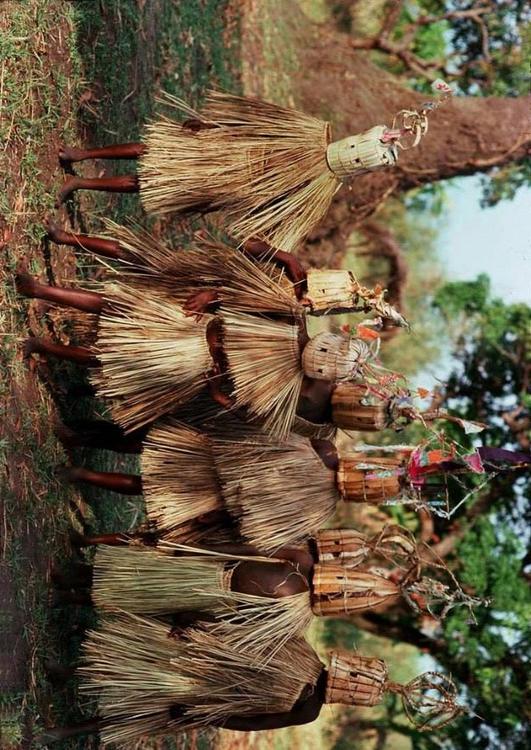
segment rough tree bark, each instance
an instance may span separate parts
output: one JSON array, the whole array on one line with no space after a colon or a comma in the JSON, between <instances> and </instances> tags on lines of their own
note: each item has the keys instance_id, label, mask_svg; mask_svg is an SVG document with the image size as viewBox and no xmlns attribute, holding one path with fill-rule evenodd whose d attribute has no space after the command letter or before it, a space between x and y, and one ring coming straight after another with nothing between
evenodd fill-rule
<instances>
[{"instance_id":1,"label":"rough tree bark","mask_svg":"<svg viewBox=\"0 0 531 750\"><path fill-rule=\"evenodd\" d=\"M429 132L418 148L401 153L398 166L393 169L361 176L340 191L327 218L309 240L308 248L319 257L319 245L324 247L323 254L328 263L340 257L346 239L354 227L370 216L391 194L434 181L486 171L498 166L523 160L531 151L531 131L529 124L530 96L510 99L493 97L457 97L431 116ZM319 33L306 48L306 57L296 81L298 105L308 112L333 121L334 139L366 129L375 124L391 124L394 114L401 108L417 108L427 97L405 88L392 76L376 66L367 59L367 53L351 49L348 35L319 27Z\"/></svg>"}]
</instances>

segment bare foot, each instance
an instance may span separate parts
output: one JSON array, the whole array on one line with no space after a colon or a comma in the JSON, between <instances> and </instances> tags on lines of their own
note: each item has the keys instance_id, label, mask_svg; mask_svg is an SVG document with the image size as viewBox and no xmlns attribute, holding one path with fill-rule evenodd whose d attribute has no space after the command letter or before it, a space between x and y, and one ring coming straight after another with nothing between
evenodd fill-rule
<instances>
[{"instance_id":1,"label":"bare foot","mask_svg":"<svg viewBox=\"0 0 531 750\"><path fill-rule=\"evenodd\" d=\"M55 204L56 208L60 207L65 201L79 186L79 177L75 176L71 176L66 179L64 183L57 196Z\"/></svg>"},{"instance_id":2,"label":"bare foot","mask_svg":"<svg viewBox=\"0 0 531 750\"><path fill-rule=\"evenodd\" d=\"M42 340L38 337L29 337L24 344L23 353L24 359L28 359L32 354L39 353L42 351L41 346Z\"/></svg>"},{"instance_id":3,"label":"bare foot","mask_svg":"<svg viewBox=\"0 0 531 750\"><path fill-rule=\"evenodd\" d=\"M48 235L49 239L53 241L54 243L59 244L63 243L67 232L64 230L56 223L50 218L46 218L43 223Z\"/></svg>"},{"instance_id":4,"label":"bare foot","mask_svg":"<svg viewBox=\"0 0 531 750\"><path fill-rule=\"evenodd\" d=\"M59 160L61 164L69 164L73 162L79 161L84 159L84 150L74 147L70 147L65 145L61 145L59 149L58 154Z\"/></svg>"},{"instance_id":5,"label":"bare foot","mask_svg":"<svg viewBox=\"0 0 531 750\"><path fill-rule=\"evenodd\" d=\"M20 270L15 277L15 285L19 294L29 297L34 297L37 295L38 283L31 274L28 273L24 270Z\"/></svg>"}]
</instances>

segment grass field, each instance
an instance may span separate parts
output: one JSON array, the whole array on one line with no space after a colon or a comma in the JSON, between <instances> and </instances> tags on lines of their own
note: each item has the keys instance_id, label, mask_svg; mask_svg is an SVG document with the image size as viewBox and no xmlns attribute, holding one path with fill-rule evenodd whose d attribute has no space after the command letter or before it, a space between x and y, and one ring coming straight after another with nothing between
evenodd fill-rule
<instances>
[{"instance_id":1,"label":"grass field","mask_svg":"<svg viewBox=\"0 0 531 750\"><path fill-rule=\"evenodd\" d=\"M64 225L83 231L99 230L102 215L117 220L140 217L138 198L83 193L65 209L54 211L54 198L64 177L56 155L61 142L98 145L138 138L143 124L155 110L155 95L161 88L197 104L209 85L261 94L283 103L294 103L289 74L297 64L296 43L304 43L306 20L327 21L328 5L324 0L300 0L293 14L286 14L283 0L92 0L3 0L0 4L0 247L3 261L0 270L1 397L0 578L0 729L2 750L35 747L34 737L46 727L77 721L94 710L91 705L81 705L74 681L54 685L46 677L46 661L71 662L77 657L85 628L95 621L89 608L50 607L50 578L53 567L67 568L74 555L69 542L69 530L83 523L93 532L129 529L143 517L140 499L123 500L101 492L80 491L63 481L59 467L67 462L84 463L100 470L135 471L132 460L98 451L65 451L54 435L54 423L103 413L102 407L83 395L86 377L74 367L23 358L23 344L28 334L48 336L68 344L73 330L62 312L39 302L28 303L15 292L14 274L22 266L50 283L70 284L76 279L90 279L100 270L91 257L51 246L46 239L42 220L51 213ZM258 735L222 732L158 743L158 747L230 750L317 750L334 745L334 712L329 710L312 726ZM99 747L96 739L85 739L53 745L68 750ZM86 176L98 175L104 166L88 162L78 170ZM154 225L179 237L180 225ZM317 647L323 639L321 623L312 635Z\"/></svg>"}]
</instances>

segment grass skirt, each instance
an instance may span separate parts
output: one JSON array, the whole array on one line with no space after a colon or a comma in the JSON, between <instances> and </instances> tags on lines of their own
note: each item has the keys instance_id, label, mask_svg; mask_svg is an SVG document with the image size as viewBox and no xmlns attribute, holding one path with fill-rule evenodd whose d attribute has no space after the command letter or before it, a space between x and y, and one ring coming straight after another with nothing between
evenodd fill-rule
<instances>
[{"instance_id":1,"label":"grass skirt","mask_svg":"<svg viewBox=\"0 0 531 750\"><path fill-rule=\"evenodd\" d=\"M168 540L172 540L172 532L179 529L185 522L216 510L223 510L224 506L208 435L188 427L170 417L158 422L147 435L144 445L141 460L144 497L149 518Z\"/></svg>"},{"instance_id":2,"label":"grass skirt","mask_svg":"<svg viewBox=\"0 0 531 750\"><path fill-rule=\"evenodd\" d=\"M130 256L129 275L140 272L140 282L148 274L155 278L157 290L183 302L195 292L210 288L215 289L224 307L234 312L253 313L272 313L286 315L303 315L306 310L296 299L293 285L282 269L267 258L260 261L251 258L242 251L218 240L210 239L196 240L191 248L184 249L171 247L139 226L132 229L107 221L108 237L120 243Z\"/></svg>"},{"instance_id":3,"label":"grass skirt","mask_svg":"<svg viewBox=\"0 0 531 750\"><path fill-rule=\"evenodd\" d=\"M147 278L142 282L139 278L134 286L120 281L105 286L108 304L100 316L96 353L101 362L101 369L93 378L99 394L110 401L113 418L128 431L148 424L194 396L205 387L205 375L213 364L205 334L211 316L203 316L200 322L186 316L179 304L162 294L157 293Z\"/></svg>"},{"instance_id":4,"label":"grass skirt","mask_svg":"<svg viewBox=\"0 0 531 750\"><path fill-rule=\"evenodd\" d=\"M104 619L97 630L89 632L84 648L85 666L80 668L82 691L99 697L99 711L106 724L101 734L103 742L129 743L147 735L155 736L194 726L198 727L221 723L229 717L289 711L296 702L307 683L315 686L323 666L311 647L303 639L292 639L265 663L259 662L233 639L233 633L226 634L222 626L188 629L179 639L168 637L168 625L134 616L123 615L115 619ZM171 720L169 712L172 705L182 706L182 718Z\"/></svg>"},{"instance_id":5,"label":"grass skirt","mask_svg":"<svg viewBox=\"0 0 531 750\"><path fill-rule=\"evenodd\" d=\"M299 332L298 326L247 315L230 313L222 310L224 334L224 348L233 382L236 407L246 407L250 417L257 419L267 432L281 440L287 439L294 420L303 380L303 374L298 336Z\"/></svg>"},{"instance_id":6,"label":"grass skirt","mask_svg":"<svg viewBox=\"0 0 531 750\"><path fill-rule=\"evenodd\" d=\"M164 116L148 125L144 140L147 148L139 163L140 197L147 213L192 212L223 209L227 222L227 230L240 241L259 236L273 246L292 252L301 240L318 225L328 210L333 196L341 184L327 166L326 151L329 141L329 127L327 123L299 112L255 99L211 91L200 114L189 109L182 101L168 98L168 102L186 115L215 126L195 132Z\"/></svg>"},{"instance_id":7,"label":"grass skirt","mask_svg":"<svg viewBox=\"0 0 531 750\"><path fill-rule=\"evenodd\" d=\"M247 558L224 555L188 547L163 543L159 549L136 546L122 547L99 546L97 551L94 570L93 599L98 608L109 611L125 611L129 613L158 616L181 612L205 613L234 627L241 646L256 654L273 653L271 646L272 639L280 647L292 637L303 632L312 620L310 591L284 597L256 596L230 591L230 581L233 568ZM260 560L264 566L275 564L270 558L252 557L253 561Z\"/></svg>"},{"instance_id":8,"label":"grass skirt","mask_svg":"<svg viewBox=\"0 0 531 750\"><path fill-rule=\"evenodd\" d=\"M215 439L212 444L217 469L226 506L238 521L242 535L246 541L271 554L280 547L304 542L331 518L340 496L335 483L335 474L324 466L308 439L291 433L288 442L279 444L257 430L240 439Z\"/></svg>"}]
</instances>

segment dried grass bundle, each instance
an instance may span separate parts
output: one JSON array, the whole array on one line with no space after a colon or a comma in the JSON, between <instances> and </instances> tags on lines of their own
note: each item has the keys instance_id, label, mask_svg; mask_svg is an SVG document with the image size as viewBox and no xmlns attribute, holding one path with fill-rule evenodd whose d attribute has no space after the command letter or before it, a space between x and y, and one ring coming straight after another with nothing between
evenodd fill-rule
<instances>
[{"instance_id":1,"label":"dried grass bundle","mask_svg":"<svg viewBox=\"0 0 531 750\"><path fill-rule=\"evenodd\" d=\"M223 509L224 505L220 489L210 443L207 435L199 431L186 426L174 418L169 417L158 422L150 431L145 439L141 461L144 494L148 516L158 530L168 539L181 529L183 523L210 512Z\"/></svg>"},{"instance_id":2,"label":"dried grass bundle","mask_svg":"<svg viewBox=\"0 0 531 750\"><path fill-rule=\"evenodd\" d=\"M329 127L326 123L298 112L254 99L211 91L201 113L194 112L182 101L167 96L165 101L187 115L215 127L194 132L163 116L147 127L145 141L147 148L139 163L140 194L145 210L150 213L166 213L176 211L223 210L227 217L228 231L242 241L259 236L275 246L290 252L321 221L341 183L327 167L326 150L329 143Z\"/></svg>"},{"instance_id":3,"label":"dried grass bundle","mask_svg":"<svg viewBox=\"0 0 531 750\"><path fill-rule=\"evenodd\" d=\"M334 513L339 496L335 483L335 473L326 468L306 438L292 434L285 443L280 444L257 430L244 438L212 440L213 451L226 505L238 520L242 536L260 549L272 553L282 546L302 542L318 530Z\"/></svg>"},{"instance_id":4,"label":"dried grass bundle","mask_svg":"<svg viewBox=\"0 0 531 750\"><path fill-rule=\"evenodd\" d=\"M103 366L93 379L100 394L111 401L111 409L114 419L128 430L136 429L175 409L179 404L193 397L204 387L204 377L212 362L206 338L206 328L211 316L204 316L199 323L187 316L175 302L149 294L145 288L143 294L131 286L118 282L106 287L109 304L100 316L100 328L97 345L97 354Z\"/></svg>"},{"instance_id":5,"label":"dried grass bundle","mask_svg":"<svg viewBox=\"0 0 531 750\"><path fill-rule=\"evenodd\" d=\"M100 713L107 723L101 735L104 742L128 742L147 734L154 735L189 727L218 723L230 716L289 711L306 685L316 683L322 668L321 662L306 642L300 639L292 639L267 662L257 662L254 655L235 645L220 626L189 629L178 639L168 637L168 627L157 622L124 614L114 620L104 619L97 630L89 633L85 647L86 665L80 669L83 691L99 696ZM170 721L169 710L172 705L180 705L184 710L183 718Z\"/></svg>"},{"instance_id":6,"label":"dried grass bundle","mask_svg":"<svg viewBox=\"0 0 531 750\"><path fill-rule=\"evenodd\" d=\"M293 423L303 380L297 326L241 314L235 314L222 310L224 330L224 347L235 388L234 394L236 406L247 407L251 417L257 418L267 431L280 439L286 439Z\"/></svg>"}]
</instances>

